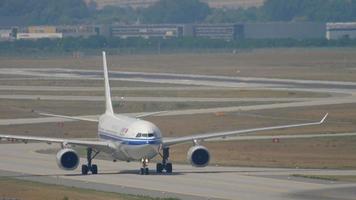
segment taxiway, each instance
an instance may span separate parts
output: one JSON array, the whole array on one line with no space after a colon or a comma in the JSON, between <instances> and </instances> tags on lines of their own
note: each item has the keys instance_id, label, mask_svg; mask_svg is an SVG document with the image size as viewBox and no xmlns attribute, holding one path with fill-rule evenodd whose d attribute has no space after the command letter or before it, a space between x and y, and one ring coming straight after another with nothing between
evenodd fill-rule
<instances>
[{"instance_id":1,"label":"taxiway","mask_svg":"<svg viewBox=\"0 0 356 200\"><path fill-rule=\"evenodd\" d=\"M139 163L135 162L128 163L122 162L114 162L99 160L94 161L100 166L100 175L82 176L79 170L71 172L64 172L57 167L54 155L41 154L36 152L36 150L50 148L45 144L31 143L29 144L4 144L0 145L0 155L2 159L0 163L0 176L8 176L21 179L32 180L49 183L114 192L137 194L154 196L159 197L178 197L182 199L243 199L256 200L263 199L267 200L292 199L335 199L333 198L348 200L355 199L356 183L337 182L314 180L292 177L291 174L317 174L350 175L356 174L356 170L335 170L301 169L261 168L237 167L223 167L213 166L201 169L185 165L174 165L174 173L171 175L160 175L151 170L151 175L143 176L138 174ZM342 191L343 196L336 196Z\"/></svg>"}]
</instances>

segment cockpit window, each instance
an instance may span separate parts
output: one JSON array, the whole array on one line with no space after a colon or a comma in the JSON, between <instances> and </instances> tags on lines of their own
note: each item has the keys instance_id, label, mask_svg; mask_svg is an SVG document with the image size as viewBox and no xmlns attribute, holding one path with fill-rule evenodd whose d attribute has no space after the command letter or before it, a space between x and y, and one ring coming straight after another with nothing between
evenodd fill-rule
<instances>
[{"instance_id":1,"label":"cockpit window","mask_svg":"<svg viewBox=\"0 0 356 200\"><path fill-rule=\"evenodd\" d=\"M139 133L135 136L138 137L145 138L149 137L153 137L156 135L153 133Z\"/></svg>"}]
</instances>

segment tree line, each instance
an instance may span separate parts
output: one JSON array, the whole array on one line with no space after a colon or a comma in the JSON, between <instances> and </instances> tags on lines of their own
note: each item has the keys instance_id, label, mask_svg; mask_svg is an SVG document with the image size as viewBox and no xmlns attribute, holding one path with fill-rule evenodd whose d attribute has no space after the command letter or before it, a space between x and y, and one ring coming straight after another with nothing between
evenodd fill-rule
<instances>
[{"instance_id":1,"label":"tree line","mask_svg":"<svg viewBox=\"0 0 356 200\"><path fill-rule=\"evenodd\" d=\"M303 21L326 22L356 21L356 0L266 0L262 6L243 9L244 8L236 9L213 9L212 14L207 17L206 21L213 23L217 23L228 22L233 23L239 21L245 22L248 21L257 21L261 22L268 21Z\"/></svg>"},{"instance_id":2,"label":"tree line","mask_svg":"<svg viewBox=\"0 0 356 200\"><path fill-rule=\"evenodd\" d=\"M3 17L11 18L22 17L23 23L36 25L43 24L65 24L88 23L124 23L128 24L137 23L234 23L250 21L319 21L323 22L346 21L352 21L356 20L356 0L266 0L261 7L243 8L234 9L232 8L211 8L205 3L198 0L160 0L148 7L136 9L111 6L105 7L97 10L95 0L85 2L82 0L0 0L0 18Z\"/></svg>"}]
</instances>

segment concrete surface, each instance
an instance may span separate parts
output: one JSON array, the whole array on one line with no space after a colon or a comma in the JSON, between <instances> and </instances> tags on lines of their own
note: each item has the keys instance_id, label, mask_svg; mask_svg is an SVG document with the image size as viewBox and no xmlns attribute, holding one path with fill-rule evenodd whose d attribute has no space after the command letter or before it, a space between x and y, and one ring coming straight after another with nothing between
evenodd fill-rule
<instances>
[{"instance_id":1,"label":"concrete surface","mask_svg":"<svg viewBox=\"0 0 356 200\"><path fill-rule=\"evenodd\" d=\"M203 168L195 168L185 165L174 165L174 173L171 175L159 175L154 172L154 164L150 164L151 169L151 175L143 176L138 174L139 163L135 162L130 163L95 160L95 163L99 165L99 175L92 175L84 176L80 175L79 169L72 172L62 171L56 165L55 156L51 155L35 153L37 149L49 148L46 144L29 143L31 144L0 144L0 154L1 160L0 164L1 176L9 176L13 177L84 188L93 188L105 191L139 194L163 197L179 197L183 199L263 199L267 200L292 199L330 199L342 193L339 199L355 199L356 183L351 183L323 181L316 181L290 177L291 174L312 174L355 175L356 170L330 170L263 168L235 167L218 167L214 166ZM327 193L321 191L328 191Z\"/></svg>"}]
</instances>

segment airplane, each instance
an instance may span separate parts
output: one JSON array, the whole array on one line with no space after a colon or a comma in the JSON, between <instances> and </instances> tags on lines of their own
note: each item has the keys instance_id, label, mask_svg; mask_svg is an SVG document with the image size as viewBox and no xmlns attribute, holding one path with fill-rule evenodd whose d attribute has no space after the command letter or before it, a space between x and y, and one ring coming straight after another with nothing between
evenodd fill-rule
<instances>
[{"instance_id":1,"label":"airplane","mask_svg":"<svg viewBox=\"0 0 356 200\"><path fill-rule=\"evenodd\" d=\"M192 142L192 146L187 153L187 157L191 165L195 167L204 167L208 165L210 160L210 154L207 148L199 143L205 140L215 138L225 138L231 136L240 136L244 134L261 131L273 130L309 126L318 125L323 124L328 115L327 113L320 121L307 123L285 125L221 132L194 135L175 138L163 138L160 129L154 124L141 118L144 117L157 114L157 112L131 117L114 113L112 104L106 56L106 52L102 52L105 90L105 113L100 116L99 119L93 119L81 117L60 115L40 112L38 114L46 116L75 120L94 122L98 123L98 138L94 141L75 139L69 139L42 137L11 135L4 135L0 134L1 139L21 141L25 143L29 141L44 142L49 144L54 143L61 144L61 148L56 155L57 165L64 170L73 170L77 169L80 162L78 154L73 148L73 146L81 146L86 147L86 163L81 165L81 172L83 175L92 174L98 174L98 166L91 161L101 152L111 155L113 161L119 160L124 161L140 161L142 165L139 171L140 174L145 175L149 174L148 162L159 154L163 160L156 164L156 172L169 174L173 172L173 168L169 158L169 150L171 146L184 143ZM296 138L302 138L299 134ZM266 140L266 137L261 138Z\"/></svg>"}]
</instances>

